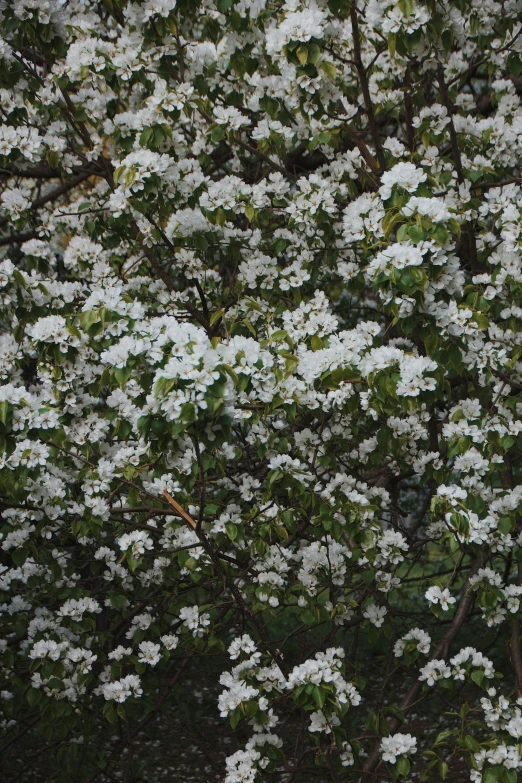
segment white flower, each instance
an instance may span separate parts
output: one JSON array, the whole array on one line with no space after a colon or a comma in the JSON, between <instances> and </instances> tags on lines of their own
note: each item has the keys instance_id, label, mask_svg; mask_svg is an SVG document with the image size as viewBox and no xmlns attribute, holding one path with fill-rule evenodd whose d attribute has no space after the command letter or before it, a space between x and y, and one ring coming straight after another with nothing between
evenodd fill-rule
<instances>
[{"instance_id":1,"label":"white flower","mask_svg":"<svg viewBox=\"0 0 522 783\"><path fill-rule=\"evenodd\" d=\"M179 639L175 634L171 634L161 636L161 641L168 651L173 650L178 646Z\"/></svg>"},{"instance_id":2,"label":"white flower","mask_svg":"<svg viewBox=\"0 0 522 783\"><path fill-rule=\"evenodd\" d=\"M119 703L123 702L128 698L132 696L140 696L143 692L140 679L137 675L130 674L121 679L113 682L102 683L101 692L106 700L113 700Z\"/></svg>"},{"instance_id":3,"label":"white flower","mask_svg":"<svg viewBox=\"0 0 522 783\"><path fill-rule=\"evenodd\" d=\"M438 585L434 585L425 592L425 597L431 604L439 604L444 611L448 610L450 605L455 603L456 599L452 597L448 588L441 589Z\"/></svg>"},{"instance_id":4,"label":"white flower","mask_svg":"<svg viewBox=\"0 0 522 783\"><path fill-rule=\"evenodd\" d=\"M414 628L396 642L394 646L394 651L395 657L401 657L407 645L410 650L414 648L419 652L423 654L427 654L430 648L431 638L426 632L419 628Z\"/></svg>"},{"instance_id":5,"label":"white flower","mask_svg":"<svg viewBox=\"0 0 522 783\"><path fill-rule=\"evenodd\" d=\"M239 129L241 127L249 124L248 118L243 116L236 107L230 107L216 106L214 109L214 118L216 122L221 125L226 125L235 130Z\"/></svg>"},{"instance_id":6,"label":"white flower","mask_svg":"<svg viewBox=\"0 0 522 783\"><path fill-rule=\"evenodd\" d=\"M428 216L436 222L443 222L451 219L451 214L442 199L421 197L413 196L403 208L403 211L406 216L411 216L416 212L421 215Z\"/></svg>"},{"instance_id":7,"label":"white flower","mask_svg":"<svg viewBox=\"0 0 522 783\"><path fill-rule=\"evenodd\" d=\"M203 636L210 623L210 615L207 613L199 614L199 606L193 606L191 607L183 607L180 612L179 616L185 626L192 631L193 636Z\"/></svg>"},{"instance_id":8,"label":"white flower","mask_svg":"<svg viewBox=\"0 0 522 783\"><path fill-rule=\"evenodd\" d=\"M377 627L381 627L384 621L387 611L386 607L378 606L374 604L370 604L365 608L363 612L363 616L370 620L371 623Z\"/></svg>"},{"instance_id":9,"label":"white flower","mask_svg":"<svg viewBox=\"0 0 522 783\"><path fill-rule=\"evenodd\" d=\"M123 658L132 654L132 648L125 648L121 645L118 646L108 654L108 658L111 660L121 661Z\"/></svg>"},{"instance_id":10,"label":"white flower","mask_svg":"<svg viewBox=\"0 0 522 783\"><path fill-rule=\"evenodd\" d=\"M417 749L416 744L418 740L410 734L403 734L399 733L397 734L382 738L380 747L383 760L394 764L398 756L408 756L415 753Z\"/></svg>"},{"instance_id":11,"label":"white flower","mask_svg":"<svg viewBox=\"0 0 522 783\"><path fill-rule=\"evenodd\" d=\"M126 551L130 549L134 558L139 559L145 552L145 551L153 548L153 539L144 531L133 531L119 537L118 544L122 551Z\"/></svg>"},{"instance_id":12,"label":"white flower","mask_svg":"<svg viewBox=\"0 0 522 783\"><path fill-rule=\"evenodd\" d=\"M325 11L320 8L311 0L307 4L306 10L291 10L285 17L279 26L270 26L266 34L265 46L268 54L278 54L286 44L292 41L308 41L312 38L322 38L326 16Z\"/></svg>"},{"instance_id":13,"label":"white flower","mask_svg":"<svg viewBox=\"0 0 522 783\"><path fill-rule=\"evenodd\" d=\"M355 760L352 748L349 742L343 742L342 748L343 749L340 755L340 758L342 766L352 766Z\"/></svg>"},{"instance_id":14,"label":"white flower","mask_svg":"<svg viewBox=\"0 0 522 783\"><path fill-rule=\"evenodd\" d=\"M256 649L256 645L248 634L245 634L233 640L228 649L229 654L231 659L234 660L238 658L241 652L243 652L248 655L252 654Z\"/></svg>"},{"instance_id":15,"label":"white flower","mask_svg":"<svg viewBox=\"0 0 522 783\"><path fill-rule=\"evenodd\" d=\"M310 719L309 732L322 732L329 735L332 731L332 727L340 725L340 720L338 716L334 714L327 718L321 710L314 712L310 715Z\"/></svg>"},{"instance_id":16,"label":"white flower","mask_svg":"<svg viewBox=\"0 0 522 783\"><path fill-rule=\"evenodd\" d=\"M385 250L380 252L370 263L367 268L367 275L372 278L379 272L392 269L402 269L409 266L420 266L423 262L423 254L420 248L407 241L406 243L396 243L388 246Z\"/></svg>"},{"instance_id":17,"label":"white flower","mask_svg":"<svg viewBox=\"0 0 522 783\"><path fill-rule=\"evenodd\" d=\"M100 613L102 610L98 602L91 598L86 597L79 599L71 599L65 602L57 613L63 617L69 617L74 620L79 621L81 620L85 612L94 613Z\"/></svg>"},{"instance_id":18,"label":"white flower","mask_svg":"<svg viewBox=\"0 0 522 783\"><path fill-rule=\"evenodd\" d=\"M160 645L158 644L146 641L142 641L138 646L139 650L138 660L143 663L146 663L154 667L160 659Z\"/></svg>"},{"instance_id":19,"label":"white flower","mask_svg":"<svg viewBox=\"0 0 522 783\"><path fill-rule=\"evenodd\" d=\"M451 676L451 669L446 664L444 660L440 660L434 659L425 666L420 669L419 681L426 681L429 686L433 686L438 679L447 678Z\"/></svg>"},{"instance_id":20,"label":"white flower","mask_svg":"<svg viewBox=\"0 0 522 783\"><path fill-rule=\"evenodd\" d=\"M393 186L397 186L406 190L411 193L415 192L421 183L427 179L427 174L410 162L398 162L391 170L384 173L381 178L382 185L379 190L379 194L384 201L391 196Z\"/></svg>"}]
</instances>

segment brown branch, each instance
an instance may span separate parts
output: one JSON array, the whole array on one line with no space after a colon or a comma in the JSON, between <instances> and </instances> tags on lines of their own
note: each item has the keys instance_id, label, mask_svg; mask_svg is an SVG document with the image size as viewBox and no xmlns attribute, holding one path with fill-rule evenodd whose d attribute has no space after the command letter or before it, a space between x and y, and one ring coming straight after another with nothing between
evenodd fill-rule
<instances>
[{"instance_id":1,"label":"brown branch","mask_svg":"<svg viewBox=\"0 0 522 783\"><path fill-rule=\"evenodd\" d=\"M368 147L362 138L359 131L353 131L353 137L354 141L362 156L374 176L378 178L379 174L379 169L377 161L371 153ZM371 177L372 186L377 190L380 184Z\"/></svg>"},{"instance_id":2,"label":"brown branch","mask_svg":"<svg viewBox=\"0 0 522 783\"><path fill-rule=\"evenodd\" d=\"M111 753L111 757L114 757L122 751L124 747L134 740L138 735L158 713L161 708L175 686L179 682L184 670L194 654L194 651L184 658L176 670L170 681L163 690L154 709L151 709L147 716L140 721L129 738L121 741ZM107 775L107 770L104 768L98 770L87 779L86 783L93 783L100 774Z\"/></svg>"},{"instance_id":3,"label":"brown branch","mask_svg":"<svg viewBox=\"0 0 522 783\"><path fill-rule=\"evenodd\" d=\"M280 172L285 176L294 181L299 178L283 166L278 164L269 157L248 143L238 138L233 141L236 144L244 150L249 152L259 159L264 161L272 167Z\"/></svg>"},{"instance_id":4,"label":"brown branch","mask_svg":"<svg viewBox=\"0 0 522 783\"><path fill-rule=\"evenodd\" d=\"M513 184L518 184L522 183L522 177L518 176L514 176L510 178L500 182L489 182L474 184L473 187L477 189L484 190L488 190L494 188L501 188L508 185Z\"/></svg>"},{"instance_id":5,"label":"brown branch","mask_svg":"<svg viewBox=\"0 0 522 783\"><path fill-rule=\"evenodd\" d=\"M444 76L444 70L443 65L439 63L437 71L439 84L439 88L443 104L447 108L449 120L448 126L449 130L453 162L457 173L458 183L463 184L465 180L462 163L462 159L458 143L458 139L453 119L454 113L454 106L450 98ZM470 262L472 272L476 273L477 269L477 251L475 234L471 221L465 222L465 230L462 235L463 243Z\"/></svg>"},{"instance_id":6,"label":"brown branch","mask_svg":"<svg viewBox=\"0 0 522 783\"><path fill-rule=\"evenodd\" d=\"M95 173L91 170L87 170L66 181L49 193L33 201L30 207L31 210L35 210L49 202L52 201L71 190L79 184L87 179ZM9 221L8 217L0 218L0 227L6 225Z\"/></svg>"},{"instance_id":7,"label":"brown branch","mask_svg":"<svg viewBox=\"0 0 522 783\"><path fill-rule=\"evenodd\" d=\"M414 110L412 96L412 81L410 67L408 66L406 70L405 78L404 101L404 111L408 149L413 153L415 149L415 133L413 123Z\"/></svg>"},{"instance_id":8,"label":"brown branch","mask_svg":"<svg viewBox=\"0 0 522 783\"><path fill-rule=\"evenodd\" d=\"M236 137L231 143L231 145L236 145L249 152L260 160L265 162L275 169L281 172L285 176L294 181L295 181L299 178L283 166L273 161L270 157L248 143ZM214 124L214 119L203 110L198 108L199 112L207 122Z\"/></svg>"},{"instance_id":9,"label":"brown branch","mask_svg":"<svg viewBox=\"0 0 522 783\"><path fill-rule=\"evenodd\" d=\"M6 245L25 242L35 238L39 237L38 231L28 231L10 235L9 236L0 238L0 246L4 246Z\"/></svg>"},{"instance_id":10,"label":"brown branch","mask_svg":"<svg viewBox=\"0 0 522 783\"><path fill-rule=\"evenodd\" d=\"M143 250L144 253L155 271L170 292L173 292L177 290L174 283L158 261L155 258L152 250L144 245ZM210 330L210 324L207 318L194 306L187 302L183 302L183 308L204 327L207 332ZM139 230L136 225L135 227L138 232Z\"/></svg>"},{"instance_id":11,"label":"brown branch","mask_svg":"<svg viewBox=\"0 0 522 783\"><path fill-rule=\"evenodd\" d=\"M511 623L511 641L510 645L511 649L511 658L515 676L517 692L518 697L522 697L522 656L520 642L520 621L518 617ZM518 563L517 574L517 584L522 586L522 563Z\"/></svg>"},{"instance_id":12,"label":"brown branch","mask_svg":"<svg viewBox=\"0 0 522 783\"><path fill-rule=\"evenodd\" d=\"M448 112L449 121L448 126L450 134L450 140L453 160L457 174L458 180L461 184L465 182L463 171L462 161L455 126L453 121L454 107L449 97L448 89L445 81L443 65L439 63L437 71L438 75L439 85L442 101Z\"/></svg>"},{"instance_id":13,"label":"brown branch","mask_svg":"<svg viewBox=\"0 0 522 783\"><path fill-rule=\"evenodd\" d=\"M84 123L84 122L77 120L75 116L76 108L69 95L66 89L59 88L64 100L67 108L65 113L68 117L71 124L77 132L85 145L88 149L92 149L92 142L88 131Z\"/></svg>"},{"instance_id":14,"label":"brown branch","mask_svg":"<svg viewBox=\"0 0 522 783\"><path fill-rule=\"evenodd\" d=\"M380 166L384 171L386 165L385 161L384 152L380 140L372 101L369 88L366 71L363 64L361 53L360 37L356 7L353 3L350 13L351 20L354 51L354 60L359 79L372 136L376 149L377 158Z\"/></svg>"},{"instance_id":15,"label":"brown branch","mask_svg":"<svg viewBox=\"0 0 522 783\"><path fill-rule=\"evenodd\" d=\"M18 177L36 179L44 179L61 178L61 174L59 170L41 164L30 168L20 168L13 166L4 167L0 168L0 176Z\"/></svg>"},{"instance_id":16,"label":"brown branch","mask_svg":"<svg viewBox=\"0 0 522 783\"><path fill-rule=\"evenodd\" d=\"M510 652L512 665L514 673L517 692L518 697L522 696L522 657L520 645L520 621L518 617L512 621L511 626ZM513 470L511 462L506 455L504 459L505 469L499 472L499 476L501 481L502 487L509 492L513 489ZM522 563L518 563L516 585L522 585Z\"/></svg>"},{"instance_id":17,"label":"brown branch","mask_svg":"<svg viewBox=\"0 0 522 783\"><path fill-rule=\"evenodd\" d=\"M248 617L258 634L262 644L277 664L285 676L288 674L288 669L285 664L281 654L269 638L265 628L259 621L258 618L246 601L236 584L233 578L229 579L228 575L224 570L220 560L221 554L214 551L210 542L201 528L196 528L196 533L204 549L211 559L216 570L217 576L221 579L224 589L229 589L238 606L244 615Z\"/></svg>"},{"instance_id":18,"label":"brown branch","mask_svg":"<svg viewBox=\"0 0 522 783\"><path fill-rule=\"evenodd\" d=\"M169 503L182 518L189 523L194 530L199 530L202 524L198 525L195 521L169 493L164 489L163 495ZM233 557L219 551L215 552L219 558L237 566L243 569L249 570L247 565L236 558ZM170 513L164 511L161 513Z\"/></svg>"},{"instance_id":19,"label":"brown branch","mask_svg":"<svg viewBox=\"0 0 522 783\"><path fill-rule=\"evenodd\" d=\"M463 626L472 604L474 595L470 589L470 579L484 563L486 553L484 550L475 560L470 568L468 576L462 588L462 598L448 630L439 642L431 655L434 660L446 656L451 645ZM407 693L401 703L399 708L404 715L413 707L421 692L424 683L417 679ZM379 751L381 738L379 736L374 749L368 758L363 768L363 781L365 774L371 774L379 759ZM390 733L394 733L399 727L403 721L396 716L389 721Z\"/></svg>"}]
</instances>

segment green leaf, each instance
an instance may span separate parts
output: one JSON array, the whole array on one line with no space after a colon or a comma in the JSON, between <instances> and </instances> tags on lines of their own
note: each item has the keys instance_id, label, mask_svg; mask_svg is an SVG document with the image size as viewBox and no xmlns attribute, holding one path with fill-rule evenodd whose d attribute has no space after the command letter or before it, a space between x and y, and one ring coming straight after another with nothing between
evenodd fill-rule
<instances>
[{"instance_id":1,"label":"green leaf","mask_svg":"<svg viewBox=\"0 0 522 783\"><path fill-rule=\"evenodd\" d=\"M222 367L222 369L228 374L233 381L236 387L239 381L239 378L235 371L232 368L225 364L224 364L220 366ZM217 511L217 506L216 509Z\"/></svg>"},{"instance_id":2,"label":"green leaf","mask_svg":"<svg viewBox=\"0 0 522 783\"><path fill-rule=\"evenodd\" d=\"M451 29L445 29L441 36L442 43L445 50L447 52L451 50L453 42L453 37Z\"/></svg>"},{"instance_id":3,"label":"green leaf","mask_svg":"<svg viewBox=\"0 0 522 783\"><path fill-rule=\"evenodd\" d=\"M483 670L476 670L471 673L470 677L472 681L480 687L482 684L485 677L485 674ZM496 605L496 600L495 603Z\"/></svg>"},{"instance_id":4,"label":"green leaf","mask_svg":"<svg viewBox=\"0 0 522 783\"><path fill-rule=\"evenodd\" d=\"M464 739L465 745L473 752L477 752L480 748L480 744L470 735L466 735Z\"/></svg>"},{"instance_id":5,"label":"green leaf","mask_svg":"<svg viewBox=\"0 0 522 783\"><path fill-rule=\"evenodd\" d=\"M303 44L297 49L296 54L298 59L301 64L304 65L307 63L308 57L308 47Z\"/></svg>"},{"instance_id":6,"label":"green leaf","mask_svg":"<svg viewBox=\"0 0 522 783\"><path fill-rule=\"evenodd\" d=\"M279 342L285 340L288 335L287 331L283 329L279 330L275 330L270 336L271 341Z\"/></svg>"},{"instance_id":7,"label":"green leaf","mask_svg":"<svg viewBox=\"0 0 522 783\"><path fill-rule=\"evenodd\" d=\"M325 703L326 699L326 695L325 691L317 686L314 686L312 693L313 698L315 703L319 709L322 709Z\"/></svg>"},{"instance_id":8,"label":"green leaf","mask_svg":"<svg viewBox=\"0 0 522 783\"><path fill-rule=\"evenodd\" d=\"M139 142L141 147L146 147L153 135L153 129L150 127L146 127L148 128L144 128L140 136L140 140Z\"/></svg>"},{"instance_id":9,"label":"green leaf","mask_svg":"<svg viewBox=\"0 0 522 783\"><path fill-rule=\"evenodd\" d=\"M103 715L111 724L115 722L116 718L116 715L113 703L114 702L110 701L103 707Z\"/></svg>"},{"instance_id":10,"label":"green leaf","mask_svg":"<svg viewBox=\"0 0 522 783\"><path fill-rule=\"evenodd\" d=\"M318 44L314 42L314 43L309 44L308 49L308 62L314 65L316 65L319 59L321 54L321 50Z\"/></svg>"},{"instance_id":11,"label":"green leaf","mask_svg":"<svg viewBox=\"0 0 522 783\"><path fill-rule=\"evenodd\" d=\"M403 220L402 214L396 210L391 209L387 213L382 222L382 228L386 235L388 235L395 225L399 222Z\"/></svg>"},{"instance_id":12,"label":"green leaf","mask_svg":"<svg viewBox=\"0 0 522 783\"><path fill-rule=\"evenodd\" d=\"M522 60L518 52L510 52L507 58L506 62L509 72L517 78L522 72Z\"/></svg>"},{"instance_id":13,"label":"green leaf","mask_svg":"<svg viewBox=\"0 0 522 783\"><path fill-rule=\"evenodd\" d=\"M181 411L181 419L186 423L193 423L197 417L196 410L195 406L191 403L187 403L182 406Z\"/></svg>"},{"instance_id":14,"label":"green leaf","mask_svg":"<svg viewBox=\"0 0 522 783\"><path fill-rule=\"evenodd\" d=\"M299 613L299 619L304 623L309 626L315 625L317 621L315 614L311 610L307 609Z\"/></svg>"},{"instance_id":15,"label":"green leaf","mask_svg":"<svg viewBox=\"0 0 522 783\"><path fill-rule=\"evenodd\" d=\"M227 522L226 524L225 522L225 527L227 535L230 540L235 541L238 535L238 529L237 525L231 522Z\"/></svg>"},{"instance_id":16,"label":"green leaf","mask_svg":"<svg viewBox=\"0 0 522 783\"><path fill-rule=\"evenodd\" d=\"M337 75L337 71L336 67L333 63L328 61L321 62L320 68L328 79L332 81L336 79Z\"/></svg>"},{"instance_id":17,"label":"green leaf","mask_svg":"<svg viewBox=\"0 0 522 783\"><path fill-rule=\"evenodd\" d=\"M223 317L224 313L224 309L222 308L213 313L210 317L209 322L210 326L214 325L215 323Z\"/></svg>"},{"instance_id":18,"label":"green leaf","mask_svg":"<svg viewBox=\"0 0 522 783\"><path fill-rule=\"evenodd\" d=\"M490 324L489 318L483 314L479 313L474 313L473 319L476 323L479 330L484 330L489 328Z\"/></svg>"},{"instance_id":19,"label":"green leaf","mask_svg":"<svg viewBox=\"0 0 522 783\"><path fill-rule=\"evenodd\" d=\"M23 274L17 269L15 269L12 274L14 281L23 288L27 287L26 286L26 280Z\"/></svg>"},{"instance_id":20,"label":"green leaf","mask_svg":"<svg viewBox=\"0 0 522 783\"><path fill-rule=\"evenodd\" d=\"M194 243L196 248L204 252L208 251L208 241L205 236L199 233L194 235Z\"/></svg>"},{"instance_id":21,"label":"green leaf","mask_svg":"<svg viewBox=\"0 0 522 783\"><path fill-rule=\"evenodd\" d=\"M165 136L162 126L156 125L153 131L152 146L156 148L160 147L164 141ZM133 171L133 178L134 180L136 175Z\"/></svg>"},{"instance_id":22,"label":"green leaf","mask_svg":"<svg viewBox=\"0 0 522 783\"><path fill-rule=\"evenodd\" d=\"M253 718L258 711L259 707L257 700L250 700L244 704L244 712L248 718Z\"/></svg>"},{"instance_id":23,"label":"green leaf","mask_svg":"<svg viewBox=\"0 0 522 783\"><path fill-rule=\"evenodd\" d=\"M438 347L440 342L440 337L436 332L428 335L422 339L423 340L426 350L428 357L432 358Z\"/></svg>"},{"instance_id":24,"label":"green leaf","mask_svg":"<svg viewBox=\"0 0 522 783\"><path fill-rule=\"evenodd\" d=\"M497 783L497 781L500 781L500 771L498 767L490 767L483 771L482 783Z\"/></svg>"},{"instance_id":25,"label":"green leaf","mask_svg":"<svg viewBox=\"0 0 522 783\"><path fill-rule=\"evenodd\" d=\"M126 168L125 166L120 166L118 167L117 167L114 173L113 178L116 185L118 185L121 178L125 173L127 169Z\"/></svg>"},{"instance_id":26,"label":"green leaf","mask_svg":"<svg viewBox=\"0 0 522 783\"><path fill-rule=\"evenodd\" d=\"M398 228L397 233L397 240L398 242L402 242L406 239L409 228L408 224L404 223Z\"/></svg>"},{"instance_id":27,"label":"green leaf","mask_svg":"<svg viewBox=\"0 0 522 783\"><path fill-rule=\"evenodd\" d=\"M378 724L379 728L378 733L384 737L390 736L390 726L388 720L382 715L380 714Z\"/></svg>"},{"instance_id":28,"label":"green leaf","mask_svg":"<svg viewBox=\"0 0 522 783\"><path fill-rule=\"evenodd\" d=\"M128 599L123 595L115 595L111 595L109 600L114 607L119 610L123 609L128 602Z\"/></svg>"},{"instance_id":29,"label":"green leaf","mask_svg":"<svg viewBox=\"0 0 522 783\"><path fill-rule=\"evenodd\" d=\"M502 517L499 521L497 528L504 536L510 533L514 525L514 520L508 517Z\"/></svg>"},{"instance_id":30,"label":"green leaf","mask_svg":"<svg viewBox=\"0 0 522 783\"><path fill-rule=\"evenodd\" d=\"M423 241L427 238L427 232L423 229L416 225L412 225L408 230L408 234L414 244L418 244Z\"/></svg>"},{"instance_id":31,"label":"green leaf","mask_svg":"<svg viewBox=\"0 0 522 783\"><path fill-rule=\"evenodd\" d=\"M22 567L26 561L29 555L29 551L27 549L19 547L20 548L13 549L11 555L12 559L16 566Z\"/></svg>"},{"instance_id":32,"label":"green leaf","mask_svg":"<svg viewBox=\"0 0 522 783\"><path fill-rule=\"evenodd\" d=\"M84 332L87 332L89 328L100 320L100 314L98 310L90 310L81 313L79 317L80 326Z\"/></svg>"},{"instance_id":33,"label":"green leaf","mask_svg":"<svg viewBox=\"0 0 522 783\"><path fill-rule=\"evenodd\" d=\"M434 745L434 747L442 742L454 733L452 730L444 730L437 735Z\"/></svg>"},{"instance_id":34,"label":"green leaf","mask_svg":"<svg viewBox=\"0 0 522 783\"><path fill-rule=\"evenodd\" d=\"M211 139L213 143L218 143L225 137L225 131L222 125L216 125L211 132Z\"/></svg>"},{"instance_id":35,"label":"green leaf","mask_svg":"<svg viewBox=\"0 0 522 783\"><path fill-rule=\"evenodd\" d=\"M41 698L41 694L40 690L30 687L26 693L26 699L30 707L33 708L38 704Z\"/></svg>"},{"instance_id":36,"label":"green leaf","mask_svg":"<svg viewBox=\"0 0 522 783\"><path fill-rule=\"evenodd\" d=\"M438 226L432 233L433 238L440 244L444 245L448 242L449 238L449 233L443 226Z\"/></svg>"},{"instance_id":37,"label":"green leaf","mask_svg":"<svg viewBox=\"0 0 522 783\"><path fill-rule=\"evenodd\" d=\"M114 368L113 370L114 376L119 384L122 386L125 385L126 381L131 377L132 373L132 367L126 366L122 368Z\"/></svg>"}]
</instances>

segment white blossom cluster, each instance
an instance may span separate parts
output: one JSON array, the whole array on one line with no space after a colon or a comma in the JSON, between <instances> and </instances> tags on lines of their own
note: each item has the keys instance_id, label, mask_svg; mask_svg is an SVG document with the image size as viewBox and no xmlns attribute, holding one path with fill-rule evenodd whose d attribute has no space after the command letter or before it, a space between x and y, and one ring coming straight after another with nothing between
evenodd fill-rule
<instances>
[{"instance_id":1,"label":"white blossom cluster","mask_svg":"<svg viewBox=\"0 0 522 783\"><path fill-rule=\"evenodd\" d=\"M168 779L260 783L277 778L307 781L312 760L322 781L458 777L465 763L474 783L513 783L521 776L522 418L522 0L377 0L337 3L320 0L109 0L15 0L0 5L0 732L7 778L99 783L128 778L138 756L152 783ZM462 721L459 734L448 716L448 702Z\"/></svg>"}]
</instances>

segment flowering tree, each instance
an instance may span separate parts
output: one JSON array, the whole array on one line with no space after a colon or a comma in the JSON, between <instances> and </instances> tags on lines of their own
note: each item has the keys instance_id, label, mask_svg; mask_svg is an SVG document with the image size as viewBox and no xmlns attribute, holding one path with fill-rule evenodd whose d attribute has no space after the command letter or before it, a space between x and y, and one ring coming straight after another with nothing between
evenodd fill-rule
<instances>
[{"instance_id":1,"label":"flowering tree","mask_svg":"<svg viewBox=\"0 0 522 783\"><path fill-rule=\"evenodd\" d=\"M0 4L1 335L0 340L0 750L5 781L207 781L276 783L418 780L516 783L522 770L522 665L519 618L522 589L522 104L522 2L518 0L177 0L16 0Z\"/></svg>"}]
</instances>

